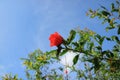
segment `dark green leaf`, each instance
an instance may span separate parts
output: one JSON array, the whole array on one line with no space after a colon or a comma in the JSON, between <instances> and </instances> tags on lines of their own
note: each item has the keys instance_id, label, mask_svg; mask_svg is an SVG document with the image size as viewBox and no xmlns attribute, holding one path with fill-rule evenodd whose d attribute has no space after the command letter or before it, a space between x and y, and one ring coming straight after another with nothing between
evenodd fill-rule
<instances>
[{"instance_id":1,"label":"dark green leaf","mask_svg":"<svg viewBox=\"0 0 120 80\"><path fill-rule=\"evenodd\" d=\"M114 55L111 51L107 50L105 51L101 52L103 53L104 52L104 55L105 53L108 58L114 57Z\"/></svg>"},{"instance_id":2,"label":"dark green leaf","mask_svg":"<svg viewBox=\"0 0 120 80\"><path fill-rule=\"evenodd\" d=\"M108 52L106 51L102 51L102 56Z\"/></svg>"},{"instance_id":3,"label":"dark green leaf","mask_svg":"<svg viewBox=\"0 0 120 80\"><path fill-rule=\"evenodd\" d=\"M103 24L104 24L110 20L108 19L104 19L102 23Z\"/></svg>"},{"instance_id":4,"label":"dark green leaf","mask_svg":"<svg viewBox=\"0 0 120 80\"><path fill-rule=\"evenodd\" d=\"M107 40L110 41L111 41L111 38L106 37Z\"/></svg>"},{"instance_id":5,"label":"dark green leaf","mask_svg":"<svg viewBox=\"0 0 120 80\"><path fill-rule=\"evenodd\" d=\"M109 58L110 58L110 55L108 54L105 55Z\"/></svg>"},{"instance_id":6,"label":"dark green leaf","mask_svg":"<svg viewBox=\"0 0 120 80\"><path fill-rule=\"evenodd\" d=\"M119 6L120 4L120 2L117 0L116 1L116 2Z\"/></svg>"},{"instance_id":7,"label":"dark green leaf","mask_svg":"<svg viewBox=\"0 0 120 80\"><path fill-rule=\"evenodd\" d=\"M115 40L119 45L120 43L120 41L118 37L116 36L112 36L112 38L111 36L112 40Z\"/></svg>"},{"instance_id":8,"label":"dark green leaf","mask_svg":"<svg viewBox=\"0 0 120 80\"><path fill-rule=\"evenodd\" d=\"M103 36L100 40L100 45L102 45L105 37Z\"/></svg>"},{"instance_id":9,"label":"dark green leaf","mask_svg":"<svg viewBox=\"0 0 120 80\"><path fill-rule=\"evenodd\" d=\"M73 62L74 66L78 61L79 57L79 54L78 54L74 57Z\"/></svg>"},{"instance_id":10,"label":"dark green leaf","mask_svg":"<svg viewBox=\"0 0 120 80\"><path fill-rule=\"evenodd\" d=\"M93 65L90 69L90 71L94 69L94 67Z\"/></svg>"},{"instance_id":11,"label":"dark green leaf","mask_svg":"<svg viewBox=\"0 0 120 80\"><path fill-rule=\"evenodd\" d=\"M71 30L70 33L70 35L67 40L67 42L69 45L71 41L75 38L76 32L73 30Z\"/></svg>"},{"instance_id":12,"label":"dark green leaf","mask_svg":"<svg viewBox=\"0 0 120 80\"><path fill-rule=\"evenodd\" d=\"M106 27L106 31L116 28L114 27Z\"/></svg>"},{"instance_id":13,"label":"dark green leaf","mask_svg":"<svg viewBox=\"0 0 120 80\"><path fill-rule=\"evenodd\" d=\"M99 50L101 50L103 49L99 46L95 47Z\"/></svg>"},{"instance_id":14,"label":"dark green leaf","mask_svg":"<svg viewBox=\"0 0 120 80\"><path fill-rule=\"evenodd\" d=\"M101 46L103 42L105 37L103 35L103 37L98 34L95 36L95 39Z\"/></svg>"},{"instance_id":15,"label":"dark green leaf","mask_svg":"<svg viewBox=\"0 0 120 80\"><path fill-rule=\"evenodd\" d=\"M61 46L57 46L58 49L57 50L56 57L58 58L60 53L62 49L62 47Z\"/></svg>"},{"instance_id":16,"label":"dark green leaf","mask_svg":"<svg viewBox=\"0 0 120 80\"><path fill-rule=\"evenodd\" d=\"M92 63L93 63L93 59L86 59L85 61Z\"/></svg>"},{"instance_id":17,"label":"dark green leaf","mask_svg":"<svg viewBox=\"0 0 120 80\"><path fill-rule=\"evenodd\" d=\"M120 34L120 25L118 25L118 29L117 33Z\"/></svg>"},{"instance_id":18,"label":"dark green leaf","mask_svg":"<svg viewBox=\"0 0 120 80\"><path fill-rule=\"evenodd\" d=\"M58 70L63 71L63 68L61 67L58 68L60 69Z\"/></svg>"},{"instance_id":19,"label":"dark green leaf","mask_svg":"<svg viewBox=\"0 0 120 80\"><path fill-rule=\"evenodd\" d=\"M111 4L111 9L114 10L115 6L114 8L114 3Z\"/></svg>"},{"instance_id":20,"label":"dark green leaf","mask_svg":"<svg viewBox=\"0 0 120 80\"><path fill-rule=\"evenodd\" d=\"M118 48L113 48L113 51L118 52L120 51Z\"/></svg>"},{"instance_id":21,"label":"dark green leaf","mask_svg":"<svg viewBox=\"0 0 120 80\"><path fill-rule=\"evenodd\" d=\"M95 39L99 44L99 40L101 39L101 36L98 34L96 36L95 34Z\"/></svg>"},{"instance_id":22,"label":"dark green leaf","mask_svg":"<svg viewBox=\"0 0 120 80\"><path fill-rule=\"evenodd\" d=\"M114 55L111 51L111 57L114 57Z\"/></svg>"},{"instance_id":23,"label":"dark green leaf","mask_svg":"<svg viewBox=\"0 0 120 80\"><path fill-rule=\"evenodd\" d=\"M85 46L83 45L87 42L85 41L81 41L80 43L79 41L80 46Z\"/></svg>"},{"instance_id":24,"label":"dark green leaf","mask_svg":"<svg viewBox=\"0 0 120 80\"><path fill-rule=\"evenodd\" d=\"M95 36L100 39L101 39L101 36L98 34Z\"/></svg>"},{"instance_id":25,"label":"dark green leaf","mask_svg":"<svg viewBox=\"0 0 120 80\"><path fill-rule=\"evenodd\" d=\"M65 55L68 50L64 49L66 50L63 50L60 54L60 56L64 55L64 53Z\"/></svg>"},{"instance_id":26,"label":"dark green leaf","mask_svg":"<svg viewBox=\"0 0 120 80\"><path fill-rule=\"evenodd\" d=\"M92 9L89 9L89 12L92 13L93 12Z\"/></svg>"},{"instance_id":27,"label":"dark green leaf","mask_svg":"<svg viewBox=\"0 0 120 80\"><path fill-rule=\"evenodd\" d=\"M120 41L118 37L116 36L115 35L115 39L118 44L120 44Z\"/></svg>"},{"instance_id":28,"label":"dark green leaf","mask_svg":"<svg viewBox=\"0 0 120 80\"><path fill-rule=\"evenodd\" d=\"M105 19L108 21L109 24L111 20L112 19L107 18L109 19Z\"/></svg>"},{"instance_id":29,"label":"dark green leaf","mask_svg":"<svg viewBox=\"0 0 120 80\"><path fill-rule=\"evenodd\" d=\"M115 45L113 48L113 51L118 52L120 51L120 46L119 45Z\"/></svg>"},{"instance_id":30,"label":"dark green leaf","mask_svg":"<svg viewBox=\"0 0 120 80\"><path fill-rule=\"evenodd\" d=\"M100 67L100 63L98 58L96 57L92 60L94 60L93 64L94 64L95 71L97 71Z\"/></svg>"},{"instance_id":31,"label":"dark green leaf","mask_svg":"<svg viewBox=\"0 0 120 80\"><path fill-rule=\"evenodd\" d=\"M78 46L80 45L76 42L72 42L73 45L77 47Z\"/></svg>"},{"instance_id":32,"label":"dark green leaf","mask_svg":"<svg viewBox=\"0 0 120 80\"><path fill-rule=\"evenodd\" d=\"M101 11L102 15L106 16L110 15L110 13L106 11L102 11L102 13Z\"/></svg>"},{"instance_id":33,"label":"dark green leaf","mask_svg":"<svg viewBox=\"0 0 120 80\"><path fill-rule=\"evenodd\" d=\"M118 12L120 10L118 9L113 9L112 12Z\"/></svg>"}]
</instances>

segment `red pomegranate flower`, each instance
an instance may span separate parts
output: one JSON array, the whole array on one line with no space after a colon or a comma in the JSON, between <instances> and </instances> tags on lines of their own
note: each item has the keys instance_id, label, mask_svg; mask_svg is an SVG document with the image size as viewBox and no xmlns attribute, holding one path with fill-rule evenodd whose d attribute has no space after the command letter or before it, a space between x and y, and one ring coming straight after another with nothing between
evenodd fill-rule
<instances>
[{"instance_id":1,"label":"red pomegranate flower","mask_svg":"<svg viewBox=\"0 0 120 80\"><path fill-rule=\"evenodd\" d=\"M50 40L50 44L51 48L53 46L60 46L58 45L62 44L63 40L63 38L59 33L55 32L55 33L50 35L49 40Z\"/></svg>"}]
</instances>

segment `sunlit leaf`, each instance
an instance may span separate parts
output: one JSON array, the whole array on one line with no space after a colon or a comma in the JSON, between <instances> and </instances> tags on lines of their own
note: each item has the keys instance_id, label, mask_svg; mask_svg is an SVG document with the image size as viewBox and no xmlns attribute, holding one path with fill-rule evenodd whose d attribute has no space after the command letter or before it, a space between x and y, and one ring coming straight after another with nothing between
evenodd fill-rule
<instances>
[{"instance_id":1,"label":"sunlit leaf","mask_svg":"<svg viewBox=\"0 0 120 80\"><path fill-rule=\"evenodd\" d=\"M106 31L116 28L114 27L106 27Z\"/></svg>"},{"instance_id":2,"label":"sunlit leaf","mask_svg":"<svg viewBox=\"0 0 120 80\"><path fill-rule=\"evenodd\" d=\"M57 50L52 50L49 52L47 52L47 55L52 54L56 54L57 52Z\"/></svg>"}]
</instances>

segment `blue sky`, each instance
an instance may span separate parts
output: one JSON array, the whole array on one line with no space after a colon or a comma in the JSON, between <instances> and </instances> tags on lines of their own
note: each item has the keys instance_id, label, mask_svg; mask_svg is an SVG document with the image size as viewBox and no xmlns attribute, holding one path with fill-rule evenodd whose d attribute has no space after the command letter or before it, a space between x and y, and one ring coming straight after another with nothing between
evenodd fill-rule
<instances>
[{"instance_id":1,"label":"blue sky","mask_svg":"<svg viewBox=\"0 0 120 80\"><path fill-rule=\"evenodd\" d=\"M94 30L94 31L103 35L105 34L105 31L103 31L104 27L102 27L101 22L96 19L90 19L90 18L86 16L86 10L87 12L89 8L95 9L99 8L99 5L105 5L107 8L111 2L115 2L112 0L0 0L0 75L2 75L5 73L10 73L16 74L16 73L21 77L25 76L24 75L24 67L22 66L22 62L20 59L20 58L27 57L28 54L36 49L40 48L43 52L53 49L49 45L49 41L48 39L50 34L56 32L56 31L60 33L62 36L66 38L68 35L70 30L75 28L76 27L80 26L80 28L88 27L89 29ZM114 32L112 32L106 35L114 34Z\"/></svg>"}]
</instances>

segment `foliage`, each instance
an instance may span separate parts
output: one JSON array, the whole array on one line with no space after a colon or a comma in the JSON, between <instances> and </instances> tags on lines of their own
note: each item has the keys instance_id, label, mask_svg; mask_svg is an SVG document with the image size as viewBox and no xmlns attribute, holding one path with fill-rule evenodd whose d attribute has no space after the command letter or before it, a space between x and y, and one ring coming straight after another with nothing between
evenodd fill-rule
<instances>
[{"instance_id":1,"label":"foliage","mask_svg":"<svg viewBox=\"0 0 120 80\"><path fill-rule=\"evenodd\" d=\"M11 74L7 74L3 76L2 75L2 80L23 80L21 78L19 79L17 75L14 75L14 76Z\"/></svg>"},{"instance_id":2,"label":"foliage","mask_svg":"<svg viewBox=\"0 0 120 80\"><path fill-rule=\"evenodd\" d=\"M50 69L46 66L48 65L49 67L50 63L56 63L54 62L56 61L52 60L52 56L54 57L55 51L52 51L44 53L43 53L40 49L36 50L30 54L29 53L28 58L20 58L25 61L24 62L23 64L26 66L26 75L29 80L44 80L54 78L55 80L61 78L62 78L62 76L58 76L58 75L54 69L50 70L53 72L49 72L52 74L46 73L48 72L46 71ZM53 56L48 55L51 54L53 54L51 55Z\"/></svg>"},{"instance_id":3,"label":"foliage","mask_svg":"<svg viewBox=\"0 0 120 80\"><path fill-rule=\"evenodd\" d=\"M26 67L26 75L28 79L29 80L61 80L65 79L63 74L58 74L60 73L56 71L59 70L62 72L63 72L63 67L61 67L57 69L53 69L48 73L47 74L47 70L49 70L49 65L51 64L58 63L60 59L59 58L59 57L64 55L68 51L78 52L76 53L78 54L74 57L73 62L74 65L72 67L68 67L72 69L71 73L73 72L77 73L77 79L81 80L82 79L88 80L86 79L93 80L119 80L120 78L120 2L117 0L116 1L116 3L111 3L111 9L109 10L105 7L103 6L102 5L100 9L94 10L90 9L87 13L88 16L90 16L90 18L94 18L97 17L97 18L102 20L102 24L106 24L107 25L105 28L107 32L111 31L109 30L116 31L116 34L109 36L103 36L92 31L86 28L83 30L78 29L72 30L71 30L69 35L67 39L64 39L63 43L61 45L57 46L57 49L49 51L44 53L38 49L28 55L28 58L22 58L23 62L23 63ZM112 42L114 43L112 49L109 49L105 50L104 48L104 44L105 40L107 42ZM79 63L79 60L83 62L84 63L83 68L84 66L84 69L76 68L75 64ZM12 80L14 77L15 79L14 80L19 80L15 77L17 76L11 77L8 75L4 77L3 80ZM83 56L80 58L79 59L81 53Z\"/></svg>"}]
</instances>

